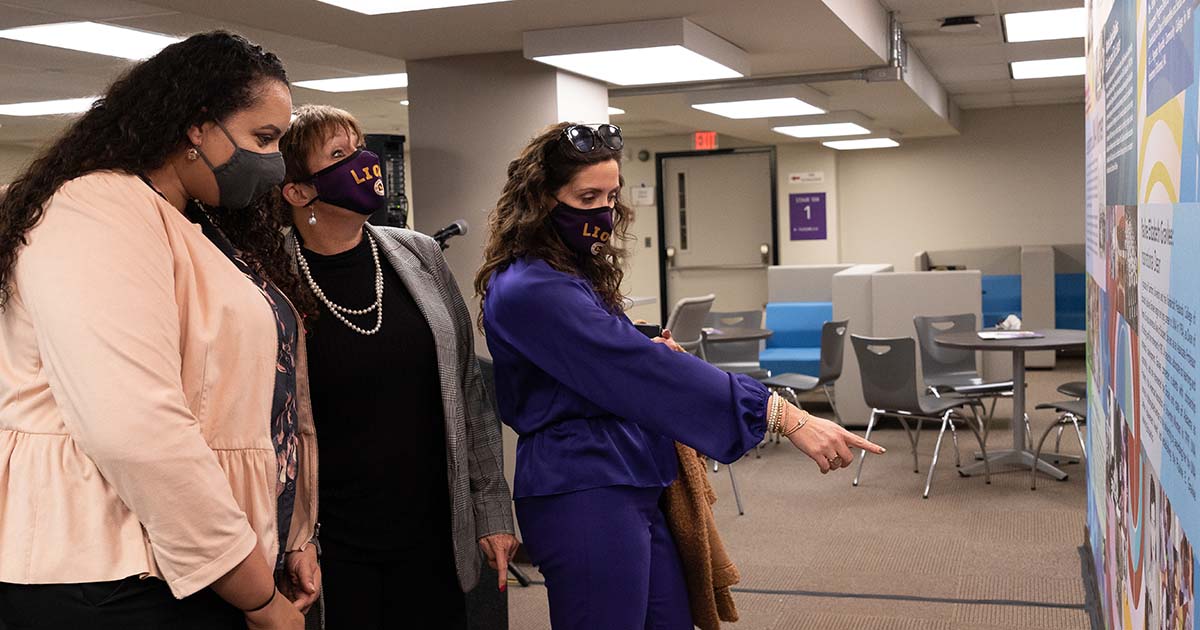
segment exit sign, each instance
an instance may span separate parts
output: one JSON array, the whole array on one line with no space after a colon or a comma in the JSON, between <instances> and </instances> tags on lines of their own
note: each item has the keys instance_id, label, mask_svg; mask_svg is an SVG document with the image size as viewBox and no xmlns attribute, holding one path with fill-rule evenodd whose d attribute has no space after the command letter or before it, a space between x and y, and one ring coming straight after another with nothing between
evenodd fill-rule
<instances>
[{"instance_id":1,"label":"exit sign","mask_svg":"<svg viewBox=\"0 0 1200 630\"><path fill-rule=\"evenodd\" d=\"M716 131L700 131L694 133L694 150L714 150L718 148L717 135Z\"/></svg>"}]
</instances>

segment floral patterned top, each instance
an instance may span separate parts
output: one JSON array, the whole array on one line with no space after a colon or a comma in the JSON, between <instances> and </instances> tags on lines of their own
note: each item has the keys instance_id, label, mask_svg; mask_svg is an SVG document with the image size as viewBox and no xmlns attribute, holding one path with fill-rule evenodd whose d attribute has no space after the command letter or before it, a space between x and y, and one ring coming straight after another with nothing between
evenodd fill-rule
<instances>
[{"instance_id":1,"label":"floral patterned top","mask_svg":"<svg viewBox=\"0 0 1200 630\"><path fill-rule=\"evenodd\" d=\"M276 321L279 339L271 417L271 434L277 461L276 493L280 552L277 561L277 569L282 567L290 525L295 503L299 443L296 392L296 357L298 338L298 324L295 312L281 291L241 259L229 241L199 208L192 204L188 208L188 217L201 225L203 232L243 273L260 291L270 306Z\"/></svg>"}]
</instances>

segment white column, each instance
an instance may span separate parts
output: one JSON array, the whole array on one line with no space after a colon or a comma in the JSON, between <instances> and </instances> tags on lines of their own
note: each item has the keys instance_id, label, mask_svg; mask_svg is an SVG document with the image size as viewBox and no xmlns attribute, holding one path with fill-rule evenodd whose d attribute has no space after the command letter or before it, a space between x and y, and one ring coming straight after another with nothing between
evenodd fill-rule
<instances>
[{"instance_id":1,"label":"white column","mask_svg":"<svg viewBox=\"0 0 1200 630\"><path fill-rule=\"evenodd\" d=\"M525 59L520 52L513 52L409 61L409 140L412 178L411 185L416 230L429 234L463 217L470 223L469 234L452 238L446 258L475 318L478 311L473 285L487 238L487 219L505 184L508 165L535 134L561 120L590 123L607 122L607 85ZM512 487L516 436L507 426L504 430L505 475ZM476 332L476 351L486 354L486 341Z\"/></svg>"}]
</instances>

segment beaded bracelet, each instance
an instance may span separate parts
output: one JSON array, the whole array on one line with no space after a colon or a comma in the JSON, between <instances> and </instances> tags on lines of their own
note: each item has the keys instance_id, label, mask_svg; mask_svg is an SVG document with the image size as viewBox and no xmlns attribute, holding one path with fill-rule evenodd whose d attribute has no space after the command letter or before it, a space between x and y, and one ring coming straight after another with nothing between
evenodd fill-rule
<instances>
[{"instance_id":1,"label":"beaded bracelet","mask_svg":"<svg viewBox=\"0 0 1200 630\"><path fill-rule=\"evenodd\" d=\"M773 433L779 434L782 428L783 410L784 410L782 397L778 393L773 393L769 399L767 423L767 431Z\"/></svg>"}]
</instances>

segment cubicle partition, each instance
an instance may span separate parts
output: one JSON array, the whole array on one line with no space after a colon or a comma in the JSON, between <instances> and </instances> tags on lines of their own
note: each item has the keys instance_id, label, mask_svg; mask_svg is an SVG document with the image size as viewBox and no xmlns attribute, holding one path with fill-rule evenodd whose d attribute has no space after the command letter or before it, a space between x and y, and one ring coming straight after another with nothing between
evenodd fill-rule
<instances>
[{"instance_id":1,"label":"cubicle partition","mask_svg":"<svg viewBox=\"0 0 1200 630\"><path fill-rule=\"evenodd\" d=\"M768 301L772 303L789 302L832 302L832 280L834 275L853 267L853 264L832 264L830 265L781 265L769 267L767 272L768 286Z\"/></svg>"},{"instance_id":2,"label":"cubicle partition","mask_svg":"<svg viewBox=\"0 0 1200 630\"><path fill-rule=\"evenodd\" d=\"M913 318L919 315L939 315L951 313L973 313L978 318L981 314L981 273L973 270L938 272L883 272L851 274L840 274L834 278L834 317L851 319L850 330L853 334L877 337L915 337ZM850 351L847 355L842 379L837 388L839 410L845 423L852 426L865 426L871 412L863 400L858 362ZM990 366L984 363L984 378L1007 378L1004 366Z\"/></svg>"},{"instance_id":3,"label":"cubicle partition","mask_svg":"<svg viewBox=\"0 0 1200 630\"><path fill-rule=\"evenodd\" d=\"M913 259L916 271L941 270L979 270L981 274L981 326L993 326L1009 314L1020 316L1024 328L1083 328L1085 304L1084 277L1084 247L1080 244L1068 245L1031 245L928 251L918 252ZM1026 360L1029 367L1055 367L1055 352L1028 353Z\"/></svg>"},{"instance_id":4,"label":"cubicle partition","mask_svg":"<svg viewBox=\"0 0 1200 630\"><path fill-rule=\"evenodd\" d=\"M833 317L837 320L848 320L848 334L872 335L874 317L872 279L878 275L886 275L893 272L893 266L882 264L865 264L854 266L835 275L832 280ZM863 398L859 366L851 344L845 343L842 375L835 387L836 402L843 422L849 426L866 426L870 411Z\"/></svg>"}]
</instances>

